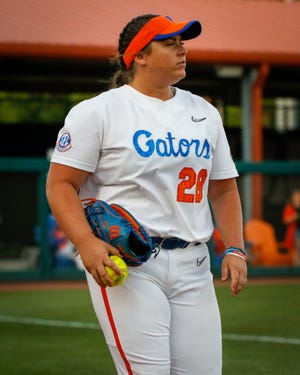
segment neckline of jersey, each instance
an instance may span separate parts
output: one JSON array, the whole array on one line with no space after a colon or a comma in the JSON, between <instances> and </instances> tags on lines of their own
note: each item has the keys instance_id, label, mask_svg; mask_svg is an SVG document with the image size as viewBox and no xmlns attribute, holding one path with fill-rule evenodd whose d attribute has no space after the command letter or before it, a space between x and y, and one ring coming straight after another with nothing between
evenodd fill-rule
<instances>
[{"instance_id":1,"label":"neckline of jersey","mask_svg":"<svg viewBox=\"0 0 300 375\"><path fill-rule=\"evenodd\" d=\"M174 94L175 93L173 97L165 101L161 99L146 95L142 93L136 89L131 86L126 84L127 85L122 86L127 92L129 94L135 99L140 100L138 101L143 101L149 105L149 103L152 103L161 107L166 107L170 105L172 105L178 101L179 91L176 87L172 86L172 90L174 90Z\"/></svg>"}]
</instances>

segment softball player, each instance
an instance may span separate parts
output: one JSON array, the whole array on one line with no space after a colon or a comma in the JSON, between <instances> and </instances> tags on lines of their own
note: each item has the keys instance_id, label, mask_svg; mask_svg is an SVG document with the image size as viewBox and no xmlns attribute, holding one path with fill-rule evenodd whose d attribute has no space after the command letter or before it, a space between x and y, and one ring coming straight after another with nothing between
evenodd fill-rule
<instances>
[{"instance_id":1,"label":"softball player","mask_svg":"<svg viewBox=\"0 0 300 375\"><path fill-rule=\"evenodd\" d=\"M82 102L73 108L66 118L64 126L59 133L47 180L47 194L50 206L59 224L78 250L85 268L92 301L118 373L140 375L220 375L222 366L221 328L220 315L214 289L207 245L214 228L209 202L227 249L222 265L222 280L230 279L230 286L233 296L237 295L246 283L246 264L243 253L242 218L240 202L235 180L237 172L232 159L220 117L216 109L202 98L172 86L185 77L186 53L184 41L199 36L202 27L198 21L176 23L164 16L144 15L132 19L120 34L118 56L119 69L113 78L112 88L96 97ZM110 288L112 284L103 267L108 266L120 272L108 256L118 254L118 250L93 235L84 215L80 199L92 196L105 201L121 205L133 214L152 237L160 252L140 267L130 268L128 277L122 285Z\"/></svg>"}]
</instances>

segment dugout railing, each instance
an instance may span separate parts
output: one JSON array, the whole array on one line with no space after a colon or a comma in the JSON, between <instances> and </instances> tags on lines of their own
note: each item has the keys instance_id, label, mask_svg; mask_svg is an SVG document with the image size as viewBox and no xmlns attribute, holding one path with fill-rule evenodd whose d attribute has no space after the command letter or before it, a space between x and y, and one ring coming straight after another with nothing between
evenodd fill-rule
<instances>
[{"instance_id":1,"label":"dugout railing","mask_svg":"<svg viewBox=\"0 0 300 375\"><path fill-rule=\"evenodd\" d=\"M0 179L2 187L7 177L16 174L20 180L25 175L29 174L34 177L34 181L35 187L34 191L18 191L18 186L14 186L15 191L11 192L10 201L6 201L7 191L2 194L2 201L0 207L0 214L5 221L5 213L9 208L11 215L22 220L26 220L26 216L21 203L17 207L11 204L17 193L20 202L26 202L32 194L35 195L33 208L37 223L40 228L40 232L39 255L37 264L34 269L12 270L3 270L0 266L0 281L45 280L79 280L84 279L84 272L78 269L65 267L63 268L56 268L51 265L51 256L48 242L47 225L47 219L49 211L45 193L45 186L47 174L49 166L49 161L44 158L5 158L0 158ZM300 177L300 161L266 161L259 163L237 161L236 164L241 177L257 173L265 175L296 175ZM249 266L249 276L300 276L300 267L255 267ZM213 274L219 275L220 269L217 267L212 267ZM18 229L11 236L18 241ZM0 264L4 261L3 254L0 254ZM0 237L0 245L4 243Z\"/></svg>"}]
</instances>

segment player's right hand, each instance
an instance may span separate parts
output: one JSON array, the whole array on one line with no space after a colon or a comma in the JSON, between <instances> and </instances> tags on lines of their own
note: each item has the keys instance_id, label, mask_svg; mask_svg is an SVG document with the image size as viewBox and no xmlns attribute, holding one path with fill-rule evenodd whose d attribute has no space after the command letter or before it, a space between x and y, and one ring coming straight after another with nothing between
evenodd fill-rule
<instances>
[{"instance_id":1,"label":"player's right hand","mask_svg":"<svg viewBox=\"0 0 300 375\"><path fill-rule=\"evenodd\" d=\"M110 278L107 274L105 270L105 266L107 266L114 270L118 274L122 273L116 265L109 256L112 255L116 255L121 256L118 250L103 240L99 239L92 235L91 238L84 241L84 247L82 244L77 250L79 251L82 262L86 270L92 275L95 280L101 287L112 286L113 284Z\"/></svg>"}]
</instances>

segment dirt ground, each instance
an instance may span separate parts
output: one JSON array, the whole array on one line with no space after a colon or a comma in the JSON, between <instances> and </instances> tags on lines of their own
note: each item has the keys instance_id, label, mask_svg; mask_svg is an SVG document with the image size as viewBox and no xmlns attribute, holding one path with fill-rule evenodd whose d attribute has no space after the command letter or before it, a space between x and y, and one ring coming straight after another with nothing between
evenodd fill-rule
<instances>
[{"instance_id":1,"label":"dirt ground","mask_svg":"<svg viewBox=\"0 0 300 375\"><path fill-rule=\"evenodd\" d=\"M44 290L67 289L87 289L87 283L84 281L27 281L22 282L0 282L0 291L35 290ZM267 277L265 278L250 278L248 281L248 285L255 284L300 284L300 277L285 277L271 278ZM223 283L215 278L215 285L220 285Z\"/></svg>"},{"instance_id":2,"label":"dirt ground","mask_svg":"<svg viewBox=\"0 0 300 375\"><path fill-rule=\"evenodd\" d=\"M5 291L26 290L44 290L67 289L88 289L86 281L27 281L22 282L0 282L0 291Z\"/></svg>"}]
</instances>

